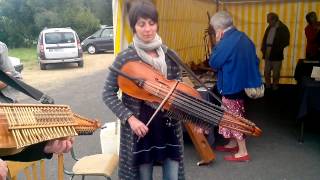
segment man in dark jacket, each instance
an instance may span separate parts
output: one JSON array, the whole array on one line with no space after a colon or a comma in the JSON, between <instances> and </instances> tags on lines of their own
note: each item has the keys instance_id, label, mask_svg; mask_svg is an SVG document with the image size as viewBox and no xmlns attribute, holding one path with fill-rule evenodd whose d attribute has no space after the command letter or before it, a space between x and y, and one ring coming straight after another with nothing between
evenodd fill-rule
<instances>
[{"instance_id":1,"label":"man in dark jacket","mask_svg":"<svg viewBox=\"0 0 320 180\"><path fill-rule=\"evenodd\" d=\"M278 86L280 77L280 73L282 62L284 58L283 52L284 48L288 46L289 45L290 37L290 33L286 25L282 23L279 19L277 14L271 12L267 16L267 21L269 25L266 30L263 39L261 50L263 54L263 59L265 59L265 67L264 74L265 78L266 88L271 88L271 84L274 90L278 89ZM271 83L271 71L273 74L273 86Z\"/></svg>"}]
</instances>

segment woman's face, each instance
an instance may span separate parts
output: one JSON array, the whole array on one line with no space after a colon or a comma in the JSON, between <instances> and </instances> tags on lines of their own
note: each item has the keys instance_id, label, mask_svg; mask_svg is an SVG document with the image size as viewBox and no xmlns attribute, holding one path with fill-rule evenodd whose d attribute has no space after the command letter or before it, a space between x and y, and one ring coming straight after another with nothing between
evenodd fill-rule
<instances>
[{"instance_id":1,"label":"woman's face","mask_svg":"<svg viewBox=\"0 0 320 180\"><path fill-rule=\"evenodd\" d=\"M148 43L152 41L155 37L158 29L158 25L154 21L149 18L145 19L146 18L139 18L136 24L135 23L135 28L136 34L140 40L141 40L146 43Z\"/></svg>"}]
</instances>

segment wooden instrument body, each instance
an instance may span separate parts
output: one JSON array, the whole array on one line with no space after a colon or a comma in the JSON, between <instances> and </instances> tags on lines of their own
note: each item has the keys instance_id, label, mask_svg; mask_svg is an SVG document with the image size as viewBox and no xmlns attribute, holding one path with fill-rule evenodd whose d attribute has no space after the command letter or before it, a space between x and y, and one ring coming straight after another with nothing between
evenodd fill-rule
<instances>
[{"instance_id":1,"label":"wooden instrument body","mask_svg":"<svg viewBox=\"0 0 320 180\"><path fill-rule=\"evenodd\" d=\"M21 152L23 149L24 148L17 149L16 147L16 143L11 132L9 131L7 122L5 120L3 117L4 116L1 112L0 119L1 117L0 122L0 155L9 155Z\"/></svg>"},{"instance_id":2,"label":"wooden instrument body","mask_svg":"<svg viewBox=\"0 0 320 180\"><path fill-rule=\"evenodd\" d=\"M195 125L194 125L190 123L184 123L184 125L197 151L199 155L201 160L198 162L197 163L198 166L205 165L207 165L211 163L215 160L215 155L212 149L205 136L201 133L195 132Z\"/></svg>"},{"instance_id":3,"label":"wooden instrument body","mask_svg":"<svg viewBox=\"0 0 320 180\"><path fill-rule=\"evenodd\" d=\"M163 107L165 109L174 112L181 112L188 117L184 118L184 119L193 123L199 123L205 126L210 125L217 125L234 130L239 131L247 135L260 136L262 132L254 123L242 117L233 114L214 104L202 99L197 90L180 81L177 85L177 80L168 80L159 72L150 66L140 61L129 61L123 65L119 71L118 84L124 93L136 98L155 103L162 104L164 99L166 99L165 103ZM170 93L173 88L175 88L172 94ZM170 95L168 99L167 99L166 95Z\"/></svg>"},{"instance_id":4,"label":"wooden instrument body","mask_svg":"<svg viewBox=\"0 0 320 180\"><path fill-rule=\"evenodd\" d=\"M14 141L12 133L10 132L8 128L9 126L5 118L4 119L5 115L0 112L1 113L0 118L0 147L4 147L11 148L15 147L15 141Z\"/></svg>"},{"instance_id":5,"label":"wooden instrument body","mask_svg":"<svg viewBox=\"0 0 320 180\"><path fill-rule=\"evenodd\" d=\"M10 155L18 153L27 146L52 139L85 134L91 134L101 126L97 120L90 120L76 114L72 113L70 107L65 105L53 105L31 104L12 104L0 103L0 156Z\"/></svg>"},{"instance_id":6,"label":"wooden instrument body","mask_svg":"<svg viewBox=\"0 0 320 180\"><path fill-rule=\"evenodd\" d=\"M150 102L162 104L164 99L166 100L162 108L168 110L177 119L188 121L185 125L187 130L201 157L207 160L198 163L203 164L210 163L211 159L214 159L214 155L203 134L196 135L193 131L193 123L202 126L217 125L241 132L247 134L247 135L260 136L262 132L255 124L245 118L234 115L231 113L226 111L222 108L202 99L198 91L192 87L182 82L177 83L177 80L169 80L156 70L150 66L140 61L129 61L121 67L121 70L114 70L119 73L118 79L118 85L123 92L133 97ZM202 153L208 152L208 155ZM179 117L180 112L183 114Z\"/></svg>"},{"instance_id":7,"label":"wooden instrument body","mask_svg":"<svg viewBox=\"0 0 320 180\"><path fill-rule=\"evenodd\" d=\"M176 84L176 80L169 80L164 78L163 75L156 71L154 69L142 62L128 62L128 66L123 66L122 71L127 72L129 71L133 78L142 79L146 81L151 81L159 83L163 88L170 89ZM194 124L187 122L189 123L183 123L201 159L196 165L205 165L209 164L215 160L215 155L205 136L201 133L194 132L196 128ZM119 75L118 80L119 87L127 94L134 97L150 102L157 103L161 103L163 99L157 97L142 88L137 87L137 85L132 81ZM199 99L202 98L198 91L197 91L186 84L180 81L176 88L177 89ZM171 106L170 101L167 101L164 106L164 109L169 110ZM143 70L140 68L143 67Z\"/></svg>"},{"instance_id":8,"label":"wooden instrument body","mask_svg":"<svg viewBox=\"0 0 320 180\"><path fill-rule=\"evenodd\" d=\"M121 69L121 71L126 72L130 72L130 76L134 78L141 79L150 82L154 82L159 85L163 88L171 89L175 84L177 80L168 80L161 74L150 66L140 61L128 61ZM161 103L163 99L156 96L150 93L143 88L137 86L133 81L119 75L118 80L118 84L122 91L131 96L140 99L150 102L157 103ZM186 93L196 98L201 99L200 94L196 90L182 82L179 82L176 88L178 90ZM164 104L164 109L169 110L171 105L169 100Z\"/></svg>"}]
</instances>

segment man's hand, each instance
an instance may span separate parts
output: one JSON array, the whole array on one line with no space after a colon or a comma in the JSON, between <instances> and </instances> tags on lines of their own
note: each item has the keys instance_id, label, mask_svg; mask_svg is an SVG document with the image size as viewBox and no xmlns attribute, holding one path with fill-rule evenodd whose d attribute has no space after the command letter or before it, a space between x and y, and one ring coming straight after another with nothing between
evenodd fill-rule
<instances>
[{"instance_id":1,"label":"man's hand","mask_svg":"<svg viewBox=\"0 0 320 180\"><path fill-rule=\"evenodd\" d=\"M137 136L141 138L145 136L146 135L148 131L148 127L143 123L139 120L133 116L131 116L128 120L128 122L132 130Z\"/></svg>"},{"instance_id":2,"label":"man's hand","mask_svg":"<svg viewBox=\"0 0 320 180\"><path fill-rule=\"evenodd\" d=\"M1 90L7 86L6 84L1 81L0 82L0 90Z\"/></svg>"},{"instance_id":3,"label":"man's hand","mask_svg":"<svg viewBox=\"0 0 320 180\"><path fill-rule=\"evenodd\" d=\"M0 81L0 90L8 86L6 85L8 84L3 83L5 82ZM12 74L12 73L8 71L9 72L4 72L8 75L11 76ZM1 180L1 179L0 178L0 180Z\"/></svg>"},{"instance_id":4,"label":"man's hand","mask_svg":"<svg viewBox=\"0 0 320 180\"><path fill-rule=\"evenodd\" d=\"M64 138L52 140L47 143L44 149L44 152L47 153L54 153L58 154L62 153L66 153L70 151L74 142L74 138L72 137L66 137L68 138Z\"/></svg>"},{"instance_id":5,"label":"man's hand","mask_svg":"<svg viewBox=\"0 0 320 180\"><path fill-rule=\"evenodd\" d=\"M7 175L8 171L7 165L6 162L1 159L0 160L0 180L6 180Z\"/></svg>"},{"instance_id":6,"label":"man's hand","mask_svg":"<svg viewBox=\"0 0 320 180\"><path fill-rule=\"evenodd\" d=\"M45 94L40 98L39 102L43 104L54 104L54 99L51 97Z\"/></svg>"}]
</instances>

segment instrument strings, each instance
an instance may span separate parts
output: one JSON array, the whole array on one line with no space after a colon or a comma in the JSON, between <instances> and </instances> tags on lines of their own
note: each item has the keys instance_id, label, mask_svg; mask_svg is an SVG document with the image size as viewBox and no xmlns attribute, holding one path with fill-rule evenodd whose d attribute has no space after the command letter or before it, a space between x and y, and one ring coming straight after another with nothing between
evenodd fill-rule
<instances>
[{"instance_id":1,"label":"instrument strings","mask_svg":"<svg viewBox=\"0 0 320 180\"><path fill-rule=\"evenodd\" d=\"M172 89L171 85L156 79L154 80L150 80L142 78L140 80L139 75L144 76L143 72L128 72L129 74L134 73L132 78L126 73L127 69L122 69L125 71L115 70L115 71L127 79L131 81L137 86L133 89L128 88L128 92L130 95L132 93L134 97L144 99L150 101L148 97L144 97L144 92L136 91L136 88L142 89L150 94L147 96L159 98L160 99L153 100L157 102L162 101L160 105L157 110L161 108L163 103L166 110L168 110L168 116L178 120L188 121L195 124L208 127L213 125L217 125L242 132L251 135L259 136L262 132L255 124L244 118L240 116L227 111L224 107L221 107L206 101L198 97L199 95L192 89L188 89L188 87L181 86L172 92L171 89ZM125 84L125 80L118 79L118 80ZM144 64L136 64L138 67ZM123 86L120 83L120 88ZM128 66L130 70L130 64ZM183 89L186 88L186 91ZM128 62L133 63L135 62Z\"/></svg>"},{"instance_id":2,"label":"instrument strings","mask_svg":"<svg viewBox=\"0 0 320 180\"><path fill-rule=\"evenodd\" d=\"M210 124L221 125L220 122L223 117L223 125L231 128L237 130L247 133L252 133L246 129L247 125L253 126L255 124L243 118L235 116L234 115L224 111L218 106L201 99L197 99L191 96L179 91L173 91L175 92L170 96L173 97L167 100L177 106L177 109L191 116L192 118L201 119L207 123L205 124ZM158 85L160 83L155 83L151 82L145 82L144 87L147 91L161 98L165 97L169 91L169 87ZM235 122L234 119L239 118L244 122Z\"/></svg>"},{"instance_id":3,"label":"instrument strings","mask_svg":"<svg viewBox=\"0 0 320 180\"><path fill-rule=\"evenodd\" d=\"M213 121L214 123L215 124L219 124L220 119L223 115L223 111L218 108L221 108L213 104L207 102L201 99L197 99L186 94L182 92L176 91L175 91L169 100L171 102L175 105L181 110L186 113L194 113L190 115L198 117L201 119L206 120L207 123L212 124ZM169 89L169 88L161 86L160 88L157 84L150 82L145 82L145 86L146 90L155 95L160 96L160 98L162 98L168 93Z\"/></svg>"}]
</instances>

